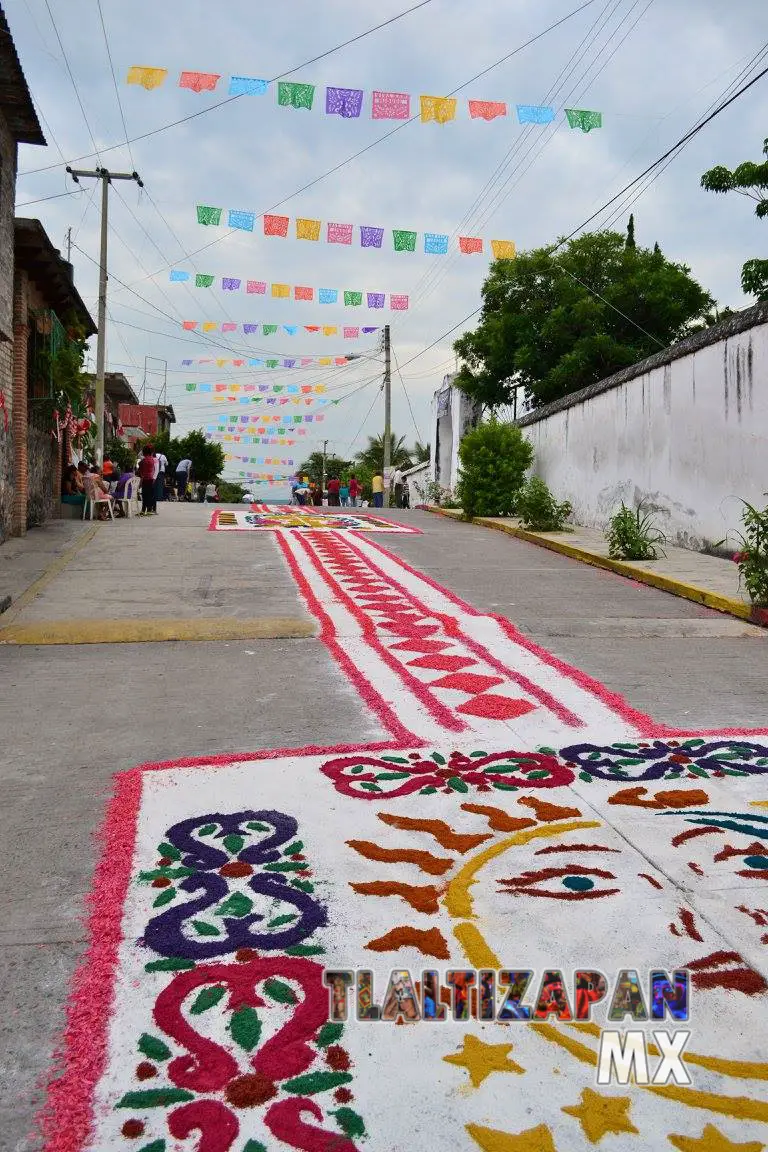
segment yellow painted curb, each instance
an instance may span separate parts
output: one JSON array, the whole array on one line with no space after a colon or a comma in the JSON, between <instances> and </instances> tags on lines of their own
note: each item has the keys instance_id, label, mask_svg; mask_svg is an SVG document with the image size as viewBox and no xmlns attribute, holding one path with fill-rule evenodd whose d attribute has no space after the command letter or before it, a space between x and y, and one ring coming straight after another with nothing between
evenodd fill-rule
<instances>
[{"instance_id":1,"label":"yellow painted curb","mask_svg":"<svg viewBox=\"0 0 768 1152\"><path fill-rule=\"evenodd\" d=\"M62 645L140 643L153 643L169 641L212 641L305 638L316 634L315 622L307 619L288 617L264 617L249 619L207 618L183 619L130 619L46 621L25 625L14 625L0 629L0 644L28 645Z\"/></svg>"},{"instance_id":2,"label":"yellow painted curb","mask_svg":"<svg viewBox=\"0 0 768 1152\"><path fill-rule=\"evenodd\" d=\"M546 535L528 531L515 525L478 516L472 523L496 530L580 561L615 573L730 615L758 624L760 620L755 618L751 605L740 600L722 595L659 573L636 567L632 562L615 560ZM454 520L461 519L461 512L449 509L429 508L429 510Z\"/></svg>"},{"instance_id":3,"label":"yellow painted curb","mask_svg":"<svg viewBox=\"0 0 768 1152\"><path fill-rule=\"evenodd\" d=\"M52 562L44 571L17 599L13 601L11 606L0 618L6 625L17 617L60 573L71 561L79 551L89 543L99 530L99 525L94 525L79 536L75 543Z\"/></svg>"}]
</instances>

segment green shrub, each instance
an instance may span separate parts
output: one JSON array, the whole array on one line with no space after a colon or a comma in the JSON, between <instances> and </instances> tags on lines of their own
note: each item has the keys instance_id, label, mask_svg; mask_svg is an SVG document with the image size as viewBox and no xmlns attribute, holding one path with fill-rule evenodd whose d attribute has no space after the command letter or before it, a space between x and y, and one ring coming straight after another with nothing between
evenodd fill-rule
<instances>
[{"instance_id":1,"label":"green shrub","mask_svg":"<svg viewBox=\"0 0 768 1152\"><path fill-rule=\"evenodd\" d=\"M562 530L566 521L573 511L569 501L557 502L547 485L540 477L532 476L523 486L517 496L515 510L525 528L537 531L555 531Z\"/></svg>"},{"instance_id":2,"label":"green shrub","mask_svg":"<svg viewBox=\"0 0 768 1152\"><path fill-rule=\"evenodd\" d=\"M467 434L461 442L459 449L461 472L456 488L456 496L467 518L478 516L506 516L512 513L519 490L523 484L526 471L532 462L533 448L516 425L500 423L493 417L489 422L481 424Z\"/></svg>"},{"instance_id":3,"label":"green shrub","mask_svg":"<svg viewBox=\"0 0 768 1152\"><path fill-rule=\"evenodd\" d=\"M658 558L659 553L664 554L660 546L666 542L665 536L655 525L650 512L643 512L641 505L634 511L622 503L621 509L611 517L606 532L606 537L609 547L609 557L613 559L632 560L654 560Z\"/></svg>"},{"instance_id":4,"label":"green shrub","mask_svg":"<svg viewBox=\"0 0 768 1152\"><path fill-rule=\"evenodd\" d=\"M739 567L740 579L743 583L753 604L762 607L768 606L768 506L761 511L744 500L744 510L742 514L743 532L738 535L741 549L734 557Z\"/></svg>"}]
</instances>

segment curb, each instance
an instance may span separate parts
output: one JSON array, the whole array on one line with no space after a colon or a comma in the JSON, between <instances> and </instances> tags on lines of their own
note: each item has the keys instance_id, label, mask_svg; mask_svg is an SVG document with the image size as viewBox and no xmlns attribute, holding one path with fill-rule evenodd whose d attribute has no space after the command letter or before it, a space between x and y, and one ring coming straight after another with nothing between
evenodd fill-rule
<instances>
[{"instance_id":1,"label":"curb","mask_svg":"<svg viewBox=\"0 0 768 1152\"><path fill-rule=\"evenodd\" d=\"M657 589L747 621L755 625L768 628L768 609L755 607L747 603L659 573L635 567L632 562L616 560L545 535L528 531L512 524L502 523L478 516L469 522L493 529L593 566L598 567ZM461 520L461 512L429 506L426 510L453 520Z\"/></svg>"},{"instance_id":2,"label":"curb","mask_svg":"<svg viewBox=\"0 0 768 1152\"><path fill-rule=\"evenodd\" d=\"M180 619L82 619L63 621L46 621L0 628L0 645L32 646L137 643L160 643L172 641L201 642L246 640L301 639L315 636L317 631L314 620L291 617L263 617L248 619L225 617L193 617Z\"/></svg>"},{"instance_id":3,"label":"curb","mask_svg":"<svg viewBox=\"0 0 768 1152\"><path fill-rule=\"evenodd\" d=\"M91 541L98 531L98 525L92 525L90 529L84 530L72 545L52 560L39 576L35 578L19 596L14 600L9 596L4 598L0 604L0 613L4 614L5 618L3 622L6 626L16 618L66 567L82 548L86 546Z\"/></svg>"}]
</instances>

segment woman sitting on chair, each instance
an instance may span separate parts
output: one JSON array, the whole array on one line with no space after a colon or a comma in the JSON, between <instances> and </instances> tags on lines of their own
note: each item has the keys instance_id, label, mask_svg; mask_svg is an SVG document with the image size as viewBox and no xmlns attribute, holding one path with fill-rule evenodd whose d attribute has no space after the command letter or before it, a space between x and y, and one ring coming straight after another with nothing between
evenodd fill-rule
<instances>
[{"instance_id":1,"label":"woman sitting on chair","mask_svg":"<svg viewBox=\"0 0 768 1152\"><path fill-rule=\"evenodd\" d=\"M126 488L129 483L135 479L134 473L130 471L125 471L120 476L117 482L113 496L114 500L114 511L119 516L126 516L122 502L125 498Z\"/></svg>"},{"instance_id":2,"label":"woman sitting on chair","mask_svg":"<svg viewBox=\"0 0 768 1152\"><path fill-rule=\"evenodd\" d=\"M109 516L108 503L112 503L112 497L109 493L108 487L102 478L98 467L93 465L84 477L85 500L99 501L98 513L101 520L106 520Z\"/></svg>"}]
</instances>

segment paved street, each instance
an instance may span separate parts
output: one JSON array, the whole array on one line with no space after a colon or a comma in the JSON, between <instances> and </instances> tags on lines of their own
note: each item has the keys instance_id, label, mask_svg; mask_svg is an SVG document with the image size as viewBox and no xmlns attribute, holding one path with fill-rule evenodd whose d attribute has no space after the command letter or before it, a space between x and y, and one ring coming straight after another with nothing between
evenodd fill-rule
<instances>
[{"instance_id":1,"label":"paved street","mask_svg":"<svg viewBox=\"0 0 768 1152\"><path fill-rule=\"evenodd\" d=\"M107 845L94 842L113 788L113 776L141 765L176 762L167 779L204 812L212 784L205 769L179 766L217 756L245 761L258 750L360 748L415 740L428 747L444 729L448 745L493 744L493 723L507 724L501 747L554 743L569 714L580 718L590 738L620 739L621 724L643 729L642 713L670 729L698 731L768 728L768 632L480 527L456 524L417 511L381 515L419 529L421 534L328 533L207 531L210 507L161 505L159 517L91 527L73 523L57 542L57 556L40 547L49 529L31 532L13 560L36 585L0 619L0 731L0 836L6 880L0 907L0 1149L25 1152L42 1146L32 1120L42 1103L54 1038L63 1026L67 987L88 940L83 920L97 856ZM519 649L517 712L472 705L455 706L449 690L429 696L426 682L413 688L425 721L421 728L391 648L365 656L368 633L361 614L386 601L388 579L409 596L434 596L430 611L445 614L452 593L469 607L456 609L471 654L464 666L486 659L499 685ZM546 704L560 690L537 672L540 651L588 676ZM402 650L425 629L398 607ZM492 639L495 615L508 618L523 636ZM406 950L386 958L418 968L426 953ZM269 808L256 791L237 805ZM423 667L460 669L462 661L442 664L423 657ZM341 583L326 595L321 570L333 575ZM754 966L759 949L745 942L742 951ZM324 867L333 871L334 855L323 847ZM555 717L539 729L538 708ZM433 651L430 640L416 640L416 651ZM606 694L596 696L591 681L605 685ZM278 787L271 773L265 796ZM148 774L158 786L165 773Z\"/></svg>"}]
</instances>

